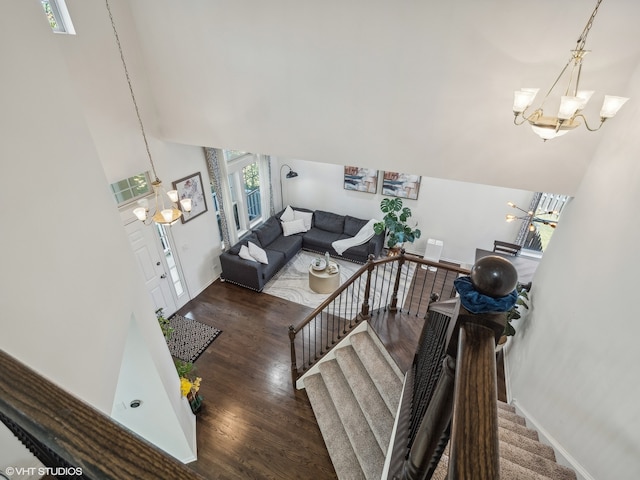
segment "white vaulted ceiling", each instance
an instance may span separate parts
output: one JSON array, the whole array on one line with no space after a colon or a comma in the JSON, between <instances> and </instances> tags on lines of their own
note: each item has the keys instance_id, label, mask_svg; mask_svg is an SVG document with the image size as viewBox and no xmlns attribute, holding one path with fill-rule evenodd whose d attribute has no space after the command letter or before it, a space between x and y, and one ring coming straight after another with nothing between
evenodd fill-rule
<instances>
[{"instance_id":1,"label":"white vaulted ceiling","mask_svg":"<svg viewBox=\"0 0 640 480\"><path fill-rule=\"evenodd\" d=\"M527 126L513 127L512 101L514 89L538 85L543 95L564 65L596 2L584 0L541 0L534 2L506 0L423 1L331 0L321 2L210 0L137 0L131 5L148 75L165 139L183 143L240 149L321 162L389 168L428 176L532 190L573 194L603 135L617 135L617 122L625 122L625 108L598 133L587 133L584 128L544 144ZM593 51L584 62L581 87L597 90L586 112L596 124L603 93L627 96L629 81L639 59L640 35L637 25L640 3L629 0L604 0L585 47Z\"/></svg>"}]
</instances>

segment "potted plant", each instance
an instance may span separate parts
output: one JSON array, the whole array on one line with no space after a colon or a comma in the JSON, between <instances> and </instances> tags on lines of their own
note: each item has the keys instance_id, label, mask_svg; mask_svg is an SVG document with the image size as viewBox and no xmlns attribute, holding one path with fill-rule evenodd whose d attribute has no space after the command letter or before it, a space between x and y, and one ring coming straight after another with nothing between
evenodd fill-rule
<instances>
[{"instance_id":1,"label":"potted plant","mask_svg":"<svg viewBox=\"0 0 640 480\"><path fill-rule=\"evenodd\" d=\"M200 384L202 379L195 375L195 368L192 362L187 362L180 360L175 360L176 370L180 379L180 384L181 394L186 397L189 402L192 411L195 415L199 412L202 406L202 398L199 394Z\"/></svg>"},{"instance_id":2,"label":"potted plant","mask_svg":"<svg viewBox=\"0 0 640 480\"><path fill-rule=\"evenodd\" d=\"M192 362L186 362L175 358L174 363L180 382L181 394L186 397L194 414L200 411L202 404L202 398L198 393L200 388L201 378L195 375L195 368ZM164 317L163 309L159 308L155 313L160 327L167 343L175 329L170 326L170 321Z\"/></svg>"},{"instance_id":3,"label":"potted plant","mask_svg":"<svg viewBox=\"0 0 640 480\"><path fill-rule=\"evenodd\" d=\"M530 287L530 284L524 285L518 282L516 289L518 296L517 300L513 307L507 312L507 321L503 333L498 342L497 348L498 352L505 344L509 336L515 335L516 331L511 322L514 320L520 319L522 316L518 308L521 306L528 310L529 307L527 303L529 299L527 291Z\"/></svg>"},{"instance_id":4,"label":"potted plant","mask_svg":"<svg viewBox=\"0 0 640 480\"><path fill-rule=\"evenodd\" d=\"M411 228L407 223L408 218L412 215L411 209L403 206L402 198L384 198L380 204L380 209L384 215L383 220L374 224L374 230L377 235L387 231L387 245L391 251L400 249L402 245L406 242L410 243L421 236L421 231L416 228Z\"/></svg>"},{"instance_id":5,"label":"potted plant","mask_svg":"<svg viewBox=\"0 0 640 480\"><path fill-rule=\"evenodd\" d=\"M163 308L159 308L155 313L159 323L162 332L167 342L170 338L170 337L174 330L174 328L170 326L170 321L164 317Z\"/></svg>"}]
</instances>

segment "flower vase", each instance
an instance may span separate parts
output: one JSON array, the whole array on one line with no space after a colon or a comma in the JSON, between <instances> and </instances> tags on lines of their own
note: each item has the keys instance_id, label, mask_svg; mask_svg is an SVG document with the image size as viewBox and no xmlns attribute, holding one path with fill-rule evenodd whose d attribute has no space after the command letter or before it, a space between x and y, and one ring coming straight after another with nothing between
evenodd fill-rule
<instances>
[{"instance_id":1,"label":"flower vase","mask_svg":"<svg viewBox=\"0 0 640 480\"><path fill-rule=\"evenodd\" d=\"M196 393L189 392L186 397L189 402L192 412L195 414L199 413L202 407L202 403L203 399L202 398L197 391Z\"/></svg>"}]
</instances>

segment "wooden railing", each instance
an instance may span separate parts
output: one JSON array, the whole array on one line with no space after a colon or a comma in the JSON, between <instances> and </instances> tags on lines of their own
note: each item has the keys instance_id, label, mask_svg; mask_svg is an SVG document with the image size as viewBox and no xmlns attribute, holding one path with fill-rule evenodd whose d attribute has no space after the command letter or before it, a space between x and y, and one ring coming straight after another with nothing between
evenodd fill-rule
<instances>
[{"instance_id":1,"label":"wooden railing","mask_svg":"<svg viewBox=\"0 0 640 480\"><path fill-rule=\"evenodd\" d=\"M435 298L446 299L455 296L453 281L461 274L466 275L470 271L456 265L426 260L403 252L398 256L375 259L371 258L328 298L296 326L290 325L289 330L292 380L294 388L298 379L362 321L387 312L399 312L422 317L426 315L429 303Z\"/></svg>"},{"instance_id":2,"label":"wooden railing","mask_svg":"<svg viewBox=\"0 0 640 480\"><path fill-rule=\"evenodd\" d=\"M121 479L198 479L202 477L164 452L51 382L6 353L0 350L0 419L45 466L45 472L61 472L60 478Z\"/></svg>"},{"instance_id":3,"label":"wooden railing","mask_svg":"<svg viewBox=\"0 0 640 480\"><path fill-rule=\"evenodd\" d=\"M431 303L412 368L407 374L402 404L398 413L398 425L391 455L388 479L414 480L431 478L445 449L449 445L448 478L458 480L499 480L499 467L495 346L506 325L506 313L472 314L461 306L459 298L447 301Z\"/></svg>"}]
</instances>

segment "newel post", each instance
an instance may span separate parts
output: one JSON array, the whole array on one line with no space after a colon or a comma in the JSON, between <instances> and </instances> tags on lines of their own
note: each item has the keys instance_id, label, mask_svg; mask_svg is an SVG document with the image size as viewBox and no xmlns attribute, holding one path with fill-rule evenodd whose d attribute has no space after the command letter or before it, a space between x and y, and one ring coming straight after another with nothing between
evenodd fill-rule
<instances>
[{"instance_id":1,"label":"newel post","mask_svg":"<svg viewBox=\"0 0 640 480\"><path fill-rule=\"evenodd\" d=\"M397 312L397 298L401 277L402 269L405 262L405 250L401 249L399 257L400 257L397 263L398 270L397 271L395 280L394 285L394 289L392 295L392 300L389 306L389 312Z\"/></svg>"},{"instance_id":2,"label":"newel post","mask_svg":"<svg viewBox=\"0 0 640 480\"><path fill-rule=\"evenodd\" d=\"M405 480L430 479L449 439L450 445L448 479L463 480L499 480L499 468L496 372L495 357L495 346L507 322L506 312L515 305L518 295L515 289L517 282L517 273L511 262L501 257L489 256L481 259L473 266L470 276L456 279L454 285L459 294L458 309L446 334L445 353L442 371L437 381L433 396L428 405L399 476L393 477Z\"/></svg>"},{"instance_id":3,"label":"newel post","mask_svg":"<svg viewBox=\"0 0 640 480\"><path fill-rule=\"evenodd\" d=\"M364 297L360 314L360 318L363 320L368 320L370 317L370 306L369 301L370 297L372 273L375 267L374 261L374 257L371 253L368 258L367 265L367 277L365 289Z\"/></svg>"},{"instance_id":4,"label":"newel post","mask_svg":"<svg viewBox=\"0 0 640 480\"><path fill-rule=\"evenodd\" d=\"M497 256L490 256L479 260L473 266L469 277L456 280L456 288L460 295L461 304L457 344L453 415L452 419L448 478L460 480L499 480L500 468L497 405L497 383L495 346L507 323L506 312L514 306L518 297L516 289L518 273L508 260Z\"/></svg>"},{"instance_id":5,"label":"newel post","mask_svg":"<svg viewBox=\"0 0 640 480\"><path fill-rule=\"evenodd\" d=\"M290 345L291 365L291 369L292 383L295 391L296 386L297 376L297 365L295 344L295 340L296 334L294 326L290 325L288 330L289 332Z\"/></svg>"}]
</instances>

